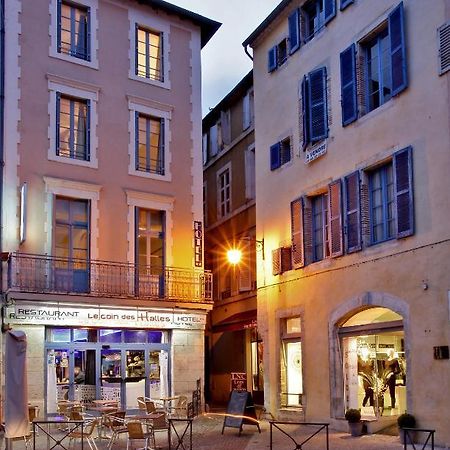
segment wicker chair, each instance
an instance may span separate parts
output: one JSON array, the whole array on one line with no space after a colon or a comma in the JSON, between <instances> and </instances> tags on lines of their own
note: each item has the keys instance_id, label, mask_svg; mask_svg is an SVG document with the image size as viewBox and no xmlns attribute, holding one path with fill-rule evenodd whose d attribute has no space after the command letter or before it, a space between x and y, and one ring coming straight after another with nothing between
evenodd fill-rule
<instances>
[{"instance_id":1,"label":"wicker chair","mask_svg":"<svg viewBox=\"0 0 450 450\"><path fill-rule=\"evenodd\" d=\"M169 407L169 413L177 417L187 417L187 406L188 400L186 396L179 396L175 405Z\"/></svg>"},{"instance_id":2,"label":"wicker chair","mask_svg":"<svg viewBox=\"0 0 450 450\"><path fill-rule=\"evenodd\" d=\"M133 449L135 441L144 442L144 450L155 449L155 440L153 430L152 428L150 431L144 433L142 423L139 421L131 421L127 423L128 438L127 443L127 450Z\"/></svg>"},{"instance_id":3,"label":"wicker chair","mask_svg":"<svg viewBox=\"0 0 450 450\"><path fill-rule=\"evenodd\" d=\"M111 436L107 448L110 450L114 444L116 440L120 437L120 435L127 432L127 428L125 420L126 411L118 411L113 413L105 415L104 420L104 424L111 432Z\"/></svg>"},{"instance_id":4,"label":"wicker chair","mask_svg":"<svg viewBox=\"0 0 450 450\"><path fill-rule=\"evenodd\" d=\"M96 419L85 423L85 427L82 434L81 430L76 429L68 434L69 440L69 447L71 446L72 440L80 439L86 439L87 442L91 450L98 450L98 449L93 436L93 433L98 423L98 419Z\"/></svg>"}]
</instances>

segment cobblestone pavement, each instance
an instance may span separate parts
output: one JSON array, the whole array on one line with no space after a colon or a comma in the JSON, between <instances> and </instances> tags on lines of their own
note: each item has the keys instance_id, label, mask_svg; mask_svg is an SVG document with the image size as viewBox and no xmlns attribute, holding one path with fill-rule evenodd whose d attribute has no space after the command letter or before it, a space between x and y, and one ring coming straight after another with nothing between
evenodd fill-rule
<instances>
[{"instance_id":1,"label":"cobblestone pavement","mask_svg":"<svg viewBox=\"0 0 450 450\"><path fill-rule=\"evenodd\" d=\"M216 414L209 414L197 418L193 421L192 450L261 450L270 449L270 423L264 420L260 422L261 433L259 433L257 427L252 425L244 425L240 437L238 429L226 427L222 436L223 416ZM359 437L353 437L346 433L329 430L329 450L403 450L404 446L400 442L398 437L378 434L366 435ZM294 438L295 442L287 437L277 430L273 430L273 450L326 450L326 434L323 430L306 443L302 443L318 428L290 425L283 428ZM64 441L64 447L58 446L52 447L54 440L49 447L46 438L41 433L37 438L36 450L55 449L68 449L68 442ZM167 434L159 432L156 435L156 442L158 450L169 450ZM126 449L126 434L123 434L119 440L113 445L113 450ZM108 440L97 440L98 450L107 450ZM13 450L21 450L26 448L23 441L17 441L13 443ZM185 437L184 446L180 445L177 450L189 450L189 439ZM71 448L76 449L82 448L79 439ZM182 434L184 427L180 423L177 428L178 432ZM173 439L172 450L177 449L176 443ZM422 449L422 444L416 444L416 450ZM2 438L1 443L1 449L6 448ZM441 447L435 446L435 450L445 450ZM33 450L33 445L30 441L29 449ZM89 446L85 443L84 449L89 449ZM62 436L61 432L57 432L57 436ZM408 450L412 450L412 446L408 446ZM430 450L431 446L425 448Z\"/></svg>"}]
</instances>

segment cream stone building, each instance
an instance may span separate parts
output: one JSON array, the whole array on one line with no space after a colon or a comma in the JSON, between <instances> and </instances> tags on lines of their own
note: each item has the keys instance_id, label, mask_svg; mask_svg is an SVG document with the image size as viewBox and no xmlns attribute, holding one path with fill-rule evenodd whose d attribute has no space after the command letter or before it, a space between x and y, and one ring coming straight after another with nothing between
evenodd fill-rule
<instances>
[{"instance_id":1,"label":"cream stone building","mask_svg":"<svg viewBox=\"0 0 450 450\"><path fill-rule=\"evenodd\" d=\"M57 412L59 400L68 399L85 403L97 399L115 399L125 408L137 407L137 396L159 398L178 393L190 396L204 377L204 331L207 311L212 308L211 275L203 267L202 160L197 150L201 145L201 50L221 24L164 1L104 0L10 0L3 2L2 67L2 135L1 230L3 314L2 331L12 328L25 331L28 339L28 401L41 407L41 413Z\"/></svg>"},{"instance_id":2,"label":"cream stone building","mask_svg":"<svg viewBox=\"0 0 450 450\"><path fill-rule=\"evenodd\" d=\"M279 418L331 421L334 427L347 428L343 413L349 408L360 408L372 431L388 426L405 410L415 415L420 427L436 429L437 442L450 444L447 401L450 389L449 340L450 336L448 260L450 256L449 143L450 45L450 3L446 0L423 1L417 0L283 0L242 45L253 50L255 109L256 180L256 238L265 242L266 260L258 256L258 328L264 343L265 407Z\"/></svg>"}]
</instances>

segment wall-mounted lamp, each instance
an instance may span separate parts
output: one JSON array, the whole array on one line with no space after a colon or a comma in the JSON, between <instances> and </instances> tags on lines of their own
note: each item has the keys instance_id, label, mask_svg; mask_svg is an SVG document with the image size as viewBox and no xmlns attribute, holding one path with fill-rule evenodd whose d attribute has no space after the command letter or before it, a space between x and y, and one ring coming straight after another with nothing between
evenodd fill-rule
<instances>
[{"instance_id":1,"label":"wall-mounted lamp","mask_svg":"<svg viewBox=\"0 0 450 450\"><path fill-rule=\"evenodd\" d=\"M227 256L228 262L234 265L238 264L241 260L242 256L242 251L238 248L233 248L227 251ZM238 239L240 241L255 242L256 246L256 251L262 251L262 259L264 260L265 258L264 239L258 240L248 236L245 236Z\"/></svg>"}]
</instances>

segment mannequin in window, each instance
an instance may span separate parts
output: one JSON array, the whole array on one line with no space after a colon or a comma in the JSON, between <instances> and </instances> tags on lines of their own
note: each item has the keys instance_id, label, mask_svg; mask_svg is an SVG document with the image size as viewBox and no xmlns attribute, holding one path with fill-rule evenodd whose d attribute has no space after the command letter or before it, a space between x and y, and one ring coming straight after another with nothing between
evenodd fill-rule
<instances>
[{"instance_id":1,"label":"mannequin in window","mask_svg":"<svg viewBox=\"0 0 450 450\"><path fill-rule=\"evenodd\" d=\"M387 374L386 379L386 384L388 385L391 402L391 408L394 409L396 404L395 388L396 384L396 377L401 371L399 363L394 350L390 348L387 353L387 358L384 365L385 369L385 373Z\"/></svg>"},{"instance_id":2,"label":"mannequin in window","mask_svg":"<svg viewBox=\"0 0 450 450\"><path fill-rule=\"evenodd\" d=\"M358 355L358 374L362 379L365 395L362 402L362 406L365 407L368 401L370 406L374 406L374 395L373 388L370 381L373 375L373 366L372 362L369 358L369 351L367 348L363 348Z\"/></svg>"}]
</instances>

